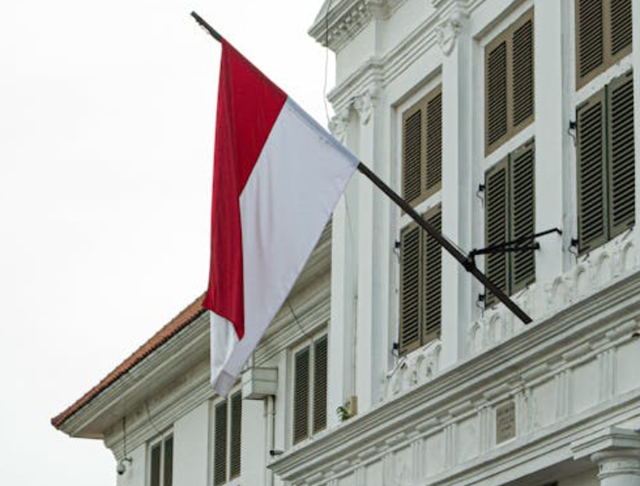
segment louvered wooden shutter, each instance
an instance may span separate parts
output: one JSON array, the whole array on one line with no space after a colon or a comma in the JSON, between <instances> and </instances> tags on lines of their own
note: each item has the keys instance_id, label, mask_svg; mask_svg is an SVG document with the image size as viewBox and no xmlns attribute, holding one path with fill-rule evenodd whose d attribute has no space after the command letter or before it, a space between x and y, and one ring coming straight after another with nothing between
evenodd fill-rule
<instances>
[{"instance_id":1,"label":"louvered wooden shutter","mask_svg":"<svg viewBox=\"0 0 640 486\"><path fill-rule=\"evenodd\" d=\"M535 233L535 176L534 172L535 146L533 141L512 153L509 171L511 208L510 215L510 231L509 240L514 241L520 238L530 236ZM526 287L535 281L535 251L526 251L509 254L510 264L510 282L509 289L512 294ZM533 240L522 243L526 245L533 244Z\"/></svg>"},{"instance_id":2,"label":"louvered wooden shutter","mask_svg":"<svg viewBox=\"0 0 640 486\"><path fill-rule=\"evenodd\" d=\"M161 443L158 443L151 447L150 472L150 486L160 486L161 458Z\"/></svg>"},{"instance_id":3,"label":"louvered wooden shutter","mask_svg":"<svg viewBox=\"0 0 640 486\"><path fill-rule=\"evenodd\" d=\"M608 0L610 4L609 19L610 17L610 35L611 63L613 64L630 53L632 49L632 0Z\"/></svg>"},{"instance_id":4,"label":"louvered wooden shutter","mask_svg":"<svg viewBox=\"0 0 640 486\"><path fill-rule=\"evenodd\" d=\"M486 199L485 216L485 242L487 247L508 241L509 233L508 219L509 215L508 206L509 202L508 187L508 159L505 158L488 171L485 176ZM488 278L504 291L509 292L507 279L508 259L506 252L485 255L485 272ZM486 301L487 307L495 302L495 296L487 290Z\"/></svg>"},{"instance_id":5,"label":"louvered wooden shutter","mask_svg":"<svg viewBox=\"0 0 640 486\"><path fill-rule=\"evenodd\" d=\"M420 286L421 248L421 230L416 224L412 224L402 231L401 236L400 292L400 318L399 349L402 354L417 348L420 344L421 299Z\"/></svg>"},{"instance_id":6,"label":"louvered wooden shutter","mask_svg":"<svg viewBox=\"0 0 640 486\"><path fill-rule=\"evenodd\" d=\"M595 77L627 55L632 51L632 0L576 0L576 10L577 84L579 88L585 85Z\"/></svg>"},{"instance_id":7,"label":"louvered wooden shutter","mask_svg":"<svg viewBox=\"0 0 640 486\"><path fill-rule=\"evenodd\" d=\"M325 429L327 424L327 405L328 351L328 338L325 336L315 342L314 349L314 369L313 392L313 432L316 433Z\"/></svg>"},{"instance_id":8,"label":"louvered wooden shutter","mask_svg":"<svg viewBox=\"0 0 640 486\"><path fill-rule=\"evenodd\" d=\"M421 231L423 254L422 274L421 278L422 286L421 292L423 305L422 306L422 344L432 341L440 336L441 328L442 260L442 247L435 239L423 231ZM441 232L442 222L441 206L438 206L425 215L427 221L439 232Z\"/></svg>"},{"instance_id":9,"label":"louvered wooden shutter","mask_svg":"<svg viewBox=\"0 0 640 486\"><path fill-rule=\"evenodd\" d=\"M164 453L163 476L163 486L172 486L173 480L173 436L168 436L164 441Z\"/></svg>"},{"instance_id":10,"label":"louvered wooden shutter","mask_svg":"<svg viewBox=\"0 0 640 486\"><path fill-rule=\"evenodd\" d=\"M607 110L609 133L608 161L609 169L609 223L610 239L634 225L635 219L635 162L634 139L634 105L633 76L631 72L611 82L609 87L608 106Z\"/></svg>"},{"instance_id":11,"label":"louvered wooden shutter","mask_svg":"<svg viewBox=\"0 0 640 486\"><path fill-rule=\"evenodd\" d=\"M307 347L296 353L294 359L294 386L293 409L293 442L297 443L307 438L309 434L310 368L310 348Z\"/></svg>"},{"instance_id":12,"label":"louvered wooden shutter","mask_svg":"<svg viewBox=\"0 0 640 486\"><path fill-rule=\"evenodd\" d=\"M498 40L487 47L485 57L485 112L486 152L490 153L502 142L507 135L509 130L508 113L508 75L507 71L508 61L508 52L507 40L501 36Z\"/></svg>"},{"instance_id":13,"label":"louvered wooden shutter","mask_svg":"<svg viewBox=\"0 0 640 486\"><path fill-rule=\"evenodd\" d=\"M230 479L238 478L241 472L241 447L242 425L242 393L237 391L231 398L231 430L230 453L230 460L229 469Z\"/></svg>"},{"instance_id":14,"label":"louvered wooden shutter","mask_svg":"<svg viewBox=\"0 0 640 486\"><path fill-rule=\"evenodd\" d=\"M510 138L530 124L534 118L534 13L533 9L524 14L485 48L485 150L488 155Z\"/></svg>"},{"instance_id":15,"label":"louvered wooden shutter","mask_svg":"<svg viewBox=\"0 0 640 486\"><path fill-rule=\"evenodd\" d=\"M605 36L604 34L605 24L604 20L605 10L604 0L575 0L576 10L576 28L577 64L576 68L578 76L578 87L584 86L589 81L599 74L604 69L605 57Z\"/></svg>"},{"instance_id":16,"label":"louvered wooden shutter","mask_svg":"<svg viewBox=\"0 0 640 486\"><path fill-rule=\"evenodd\" d=\"M402 165L403 171L403 185L402 190L404 199L413 205L417 204L421 199L422 195L423 179L423 163L425 151L425 138L423 135L423 104L419 104L408 111L403 115L403 161Z\"/></svg>"},{"instance_id":17,"label":"louvered wooden shutter","mask_svg":"<svg viewBox=\"0 0 640 486\"><path fill-rule=\"evenodd\" d=\"M425 109L426 117L426 157L425 168L426 174L425 179L426 183L425 192L425 196L428 197L441 189L442 171L442 90L439 86L431 92L427 97Z\"/></svg>"},{"instance_id":18,"label":"louvered wooden shutter","mask_svg":"<svg viewBox=\"0 0 640 486\"><path fill-rule=\"evenodd\" d=\"M581 253L586 252L607 241L608 216L606 194L606 145L605 92L601 91L592 97L579 107L577 113L578 128L577 167L578 230L579 234L579 248Z\"/></svg>"},{"instance_id":19,"label":"louvered wooden shutter","mask_svg":"<svg viewBox=\"0 0 640 486\"><path fill-rule=\"evenodd\" d=\"M511 72L510 74L511 80L512 125L514 134L531 123L534 117L534 22L533 11L529 11L516 25L512 38Z\"/></svg>"},{"instance_id":20,"label":"louvered wooden shutter","mask_svg":"<svg viewBox=\"0 0 640 486\"><path fill-rule=\"evenodd\" d=\"M227 446L227 402L224 401L215 406L214 437L214 485L218 486L224 484L226 480Z\"/></svg>"}]
</instances>

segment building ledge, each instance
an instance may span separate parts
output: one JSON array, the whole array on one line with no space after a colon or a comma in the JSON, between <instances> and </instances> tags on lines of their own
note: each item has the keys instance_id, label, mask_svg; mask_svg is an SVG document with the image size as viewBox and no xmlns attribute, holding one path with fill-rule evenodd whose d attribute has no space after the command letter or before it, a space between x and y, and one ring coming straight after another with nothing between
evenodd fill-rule
<instances>
[{"instance_id":1,"label":"building ledge","mask_svg":"<svg viewBox=\"0 0 640 486\"><path fill-rule=\"evenodd\" d=\"M636 272L618 280L608 287L552 316L534 323L522 333L494 347L491 351L468 359L446 370L428 382L398 395L368 412L343 423L312 440L295 447L269 465L276 474L293 485L340 479L374 463L381 462L383 474L401 467L411 468L408 461L394 458L423 454L425 448L433 447L438 459L432 459L431 471L413 470L406 472L434 484L450 484L454 477L459 480L471 466L497 460L509 451L522 449L530 452L542 446L562 449L554 457L572 458L571 443L592 432L589 417L597 417L602 426L614 426L625 420L640 420L640 378L627 373L623 381L616 376L615 366L609 366L612 354L619 353L621 359L637 361L640 356L640 273ZM496 444L496 407L507 401L515 402L517 437L502 444ZM469 435L479 437L475 443L457 443L457 430L466 428ZM586 369L598 372L598 380L571 381ZM610 387L612 379L619 384Z\"/></svg>"}]
</instances>

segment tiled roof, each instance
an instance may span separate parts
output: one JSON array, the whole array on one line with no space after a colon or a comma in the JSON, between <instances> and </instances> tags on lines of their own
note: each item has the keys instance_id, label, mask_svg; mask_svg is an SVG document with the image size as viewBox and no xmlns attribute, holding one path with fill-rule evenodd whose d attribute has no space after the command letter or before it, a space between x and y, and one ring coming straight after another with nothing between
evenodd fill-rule
<instances>
[{"instance_id":1,"label":"tiled roof","mask_svg":"<svg viewBox=\"0 0 640 486\"><path fill-rule=\"evenodd\" d=\"M111 372L94 387L72 405L51 420L52 425L58 429L61 428L64 422L112 385L121 377L183 329L191 323L205 311L202 306L204 295L202 295L189 305L123 362Z\"/></svg>"}]
</instances>

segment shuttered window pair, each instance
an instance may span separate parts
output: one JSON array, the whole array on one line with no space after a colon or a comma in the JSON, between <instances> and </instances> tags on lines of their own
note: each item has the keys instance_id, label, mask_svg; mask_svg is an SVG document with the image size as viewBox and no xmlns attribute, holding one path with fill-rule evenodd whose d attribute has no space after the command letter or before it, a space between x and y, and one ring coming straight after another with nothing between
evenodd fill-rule
<instances>
[{"instance_id":1,"label":"shuttered window pair","mask_svg":"<svg viewBox=\"0 0 640 486\"><path fill-rule=\"evenodd\" d=\"M632 4L632 0L575 0L576 36L576 62L577 84L579 88L583 86L631 52L632 48Z\"/></svg>"},{"instance_id":2,"label":"shuttered window pair","mask_svg":"<svg viewBox=\"0 0 640 486\"><path fill-rule=\"evenodd\" d=\"M173 474L173 435L168 435L151 446L150 459L150 475L149 473L150 486L172 486Z\"/></svg>"},{"instance_id":3,"label":"shuttered window pair","mask_svg":"<svg viewBox=\"0 0 640 486\"><path fill-rule=\"evenodd\" d=\"M581 253L587 252L620 234L635 224L635 187L634 106L633 73L629 72L611 83L580 106L577 111L578 131L577 166L577 179L579 247Z\"/></svg>"},{"instance_id":4,"label":"shuttered window pair","mask_svg":"<svg viewBox=\"0 0 640 486\"><path fill-rule=\"evenodd\" d=\"M404 199L414 206L441 189L442 173L442 87L437 87L403 115L403 139L402 190Z\"/></svg>"},{"instance_id":5,"label":"shuttered window pair","mask_svg":"<svg viewBox=\"0 0 640 486\"><path fill-rule=\"evenodd\" d=\"M327 424L328 337L326 335L317 339L310 345L295 353L294 358L293 411L293 444L297 443L309 437L311 433L316 433L325 429Z\"/></svg>"},{"instance_id":6,"label":"shuttered window pair","mask_svg":"<svg viewBox=\"0 0 640 486\"><path fill-rule=\"evenodd\" d=\"M534 121L534 12L532 8L486 46L485 51L485 153L489 154Z\"/></svg>"},{"instance_id":7,"label":"shuttered window pair","mask_svg":"<svg viewBox=\"0 0 640 486\"><path fill-rule=\"evenodd\" d=\"M240 476L241 472L241 457L242 395L240 391L231 396L230 400L225 400L217 404L214 411L214 486L224 485L227 482Z\"/></svg>"},{"instance_id":8,"label":"shuttered window pair","mask_svg":"<svg viewBox=\"0 0 640 486\"><path fill-rule=\"evenodd\" d=\"M442 252L441 246L421 228L414 223L405 228L401 234L400 291L400 314L399 349L402 354L409 352L439 337L441 332ZM441 207L437 206L424 215L425 219L439 232L441 231Z\"/></svg>"},{"instance_id":9,"label":"shuttered window pair","mask_svg":"<svg viewBox=\"0 0 640 486\"><path fill-rule=\"evenodd\" d=\"M487 248L530 236L535 233L535 143L530 141L498 163L485 174L486 203L485 212L485 236ZM535 256L533 251L527 250L520 252L499 252L485 255L485 271L488 278L509 295L519 291L535 281ZM486 297L487 306L496 303L495 295L488 293ZM523 241L523 245L531 245L534 241Z\"/></svg>"}]
</instances>

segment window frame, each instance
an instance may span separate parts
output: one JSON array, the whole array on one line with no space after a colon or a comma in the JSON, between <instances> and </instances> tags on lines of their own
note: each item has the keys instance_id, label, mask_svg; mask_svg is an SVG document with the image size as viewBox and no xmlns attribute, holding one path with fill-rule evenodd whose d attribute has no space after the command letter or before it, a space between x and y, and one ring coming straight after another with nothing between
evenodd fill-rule
<instances>
[{"instance_id":1,"label":"window frame","mask_svg":"<svg viewBox=\"0 0 640 486\"><path fill-rule=\"evenodd\" d=\"M173 484L173 476L174 464L173 459L175 456L175 443L173 429L168 429L147 443L147 465L146 469L147 475L145 484L149 486L156 486L152 484L153 464L152 458L154 448L158 446L160 447L159 480L157 486L170 486ZM165 476L166 470L166 443L170 440L171 442L171 456L172 460L171 469L171 480L169 485L166 485L166 480Z\"/></svg>"},{"instance_id":2,"label":"window frame","mask_svg":"<svg viewBox=\"0 0 640 486\"><path fill-rule=\"evenodd\" d=\"M573 43L572 54L574 58L573 62L575 90L579 91L584 88L614 67L624 59L630 56L633 50L633 41L618 53L612 54L611 37L611 11L610 7L612 0L602 0L603 10L603 59L601 65L583 76L580 73L580 62L581 64L580 47L579 10L580 0L574 0L572 12ZM601 86L608 84L608 82L604 82ZM587 97L580 102L586 101ZM598 92L598 88L593 92ZM632 2L636 0L629 0Z\"/></svg>"},{"instance_id":3,"label":"window frame","mask_svg":"<svg viewBox=\"0 0 640 486\"><path fill-rule=\"evenodd\" d=\"M611 96L611 90L625 83L625 78L631 77L632 88L634 97L634 104L639 102L633 81L634 72L630 66L625 72L620 73L619 69L626 64L609 69L597 83L593 83L588 90L582 90L589 95L575 106L574 114L577 126L574 174L575 194L575 206L576 210L575 225L578 244L578 254L580 258L585 258L593 251L605 245L634 228L637 222L637 216L633 225L614 227L612 220L612 205L613 189L611 184L612 158L611 150L612 146L610 120ZM582 214L581 203L580 178L581 171L580 158L580 121L579 112L588 106L598 102L602 103L602 109L604 138L602 150L603 154L602 164L604 172L602 186L603 211L606 219L602 222L602 235L597 238L582 243L581 219ZM634 120L634 126L633 130L637 130L638 120ZM634 183L636 178L629 179ZM599 88L594 92L592 92L595 87ZM633 108L632 116L636 115ZM635 187L635 192L639 189Z\"/></svg>"},{"instance_id":4,"label":"window frame","mask_svg":"<svg viewBox=\"0 0 640 486\"><path fill-rule=\"evenodd\" d=\"M513 172L514 168L514 163L521 155L526 154L530 149L533 153L533 169L532 180L533 193L531 198L532 202L532 209L533 235L536 230L536 196L535 192L536 156L536 139L532 137L513 150L496 163L487 169L484 173L485 201L483 227L484 225L484 246L489 247L488 235L489 219L488 195L489 185L488 177L497 170L505 170L505 207L507 223L507 227L505 239L509 241L515 239L513 224L516 201L515 197ZM505 259L504 266L504 277L505 287L503 291L508 295L514 295L536 282L536 260L535 251L533 254L532 273L525 282L516 282L516 259L519 253L506 253L499 253ZM485 308L491 308L499 303L495 297L484 288ZM497 284L496 277L491 275L488 267L490 255L486 254L483 259L485 274Z\"/></svg>"},{"instance_id":5,"label":"window frame","mask_svg":"<svg viewBox=\"0 0 640 486\"><path fill-rule=\"evenodd\" d=\"M316 352L316 343L326 340L327 350L327 380L325 392L325 401L327 397L329 388L328 381L329 376L328 371L329 356L330 352L329 345L329 333L325 330L313 334L289 350L289 371L289 395L288 406L290 411L289 418L287 422L288 428L287 440L291 446L295 446L306 441L327 429L329 424L328 417L328 409L326 410L325 423L324 427L316 430L314 422L316 413L315 406L315 402L316 364L315 360ZM296 366L296 358L297 354L309 349L309 377L307 389L308 404L307 405L307 435L297 440L295 438L295 406Z\"/></svg>"},{"instance_id":6,"label":"window frame","mask_svg":"<svg viewBox=\"0 0 640 486\"><path fill-rule=\"evenodd\" d=\"M486 37L485 41L481 44L482 54L482 66L481 70L482 82L481 94L482 104L482 138L484 157L488 158L499 151L503 152L506 145L513 146L513 140L522 133L534 127L536 110L535 101L535 31L536 27L534 3L528 2L522 8L506 17L494 30L495 34ZM514 121L513 78L513 34L530 21L533 25L532 32L532 83L531 114L516 125ZM491 142L489 140L490 113L489 106L489 54L502 42L506 43L505 61L506 93L505 99L506 109L506 132ZM504 157L504 153L498 157L499 161ZM507 153L511 153L512 149L507 149ZM522 143L515 143L516 148ZM526 140L530 136L524 136Z\"/></svg>"},{"instance_id":7,"label":"window frame","mask_svg":"<svg viewBox=\"0 0 640 486\"><path fill-rule=\"evenodd\" d=\"M443 161L442 157L443 135L443 87L441 81L431 85L427 91L417 102L413 102L410 107L402 111L400 118L401 123L400 134L401 147L400 158L400 193L413 207L417 207L432 196L440 192L442 188L442 181ZM405 125L408 119L412 118L417 112L421 112L421 127L420 132L421 140L419 170L420 174L420 183L419 194L411 199L407 198L405 187L405 177L407 170L405 155L407 141L405 135ZM438 96L440 100L440 110L439 114L440 122L440 166L437 168L439 172L439 182L428 187L429 176L433 168L430 164L429 121L429 106Z\"/></svg>"},{"instance_id":8,"label":"window frame","mask_svg":"<svg viewBox=\"0 0 640 486\"><path fill-rule=\"evenodd\" d=\"M571 91L570 118L578 123L577 115L579 109L587 103L595 96L607 88L613 81L624 76L633 69L633 44L618 54L612 64L596 71L598 73L581 83L580 78L578 51L579 47L578 40L578 21L577 17L578 1L574 0L574 4L570 10L569 24L572 34L570 38L570 47L567 52L569 56L573 56L573 61L568 63L569 69L569 83L574 87ZM571 197L573 202L571 206L572 228L576 240L580 240L580 211L578 206L579 194L579 187L578 182L579 172L578 143L576 138L576 150L572 151L572 161L570 165ZM591 252L601 248L621 235L605 238L605 240L597 245L593 244L585 252L578 245L578 263L588 258ZM635 102L640 102L638 93L634 92ZM634 123L636 131L639 122L635 119Z\"/></svg>"},{"instance_id":9,"label":"window frame","mask_svg":"<svg viewBox=\"0 0 640 486\"><path fill-rule=\"evenodd\" d=\"M210 414L211 418L210 432L211 436L211 450L209 455L211 463L211 478L210 483L214 486L236 486L240 484L242 476L242 410L243 408L242 387L236 387L230 392L228 397L218 397L211 402L211 410ZM225 446L224 450L225 456L224 474L225 478L224 482L217 482L216 474L217 436L216 430L218 409L223 406L225 407L226 420L225 427ZM233 426L234 422L233 417L233 399L240 396L240 469L238 474L233 476L231 471L233 451Z\"/></svg>"},{"instance_id":10,"label":"window frame","mask_svg":"<svg viewBox=\"0 0 640 486\"><path fill-rule=\"evenodd\" d=\"M399 355L406 355L439 339L442 334L442 263L443 251L440 247L440 265L439 269L440 289L440 306L439 310L440 320L437 331L426 332L427 328L425 312L427 307L423 302L425 292L424 287L425 283L422 272L426 266L427 254L429 250L426 240L430 238L416 223L412 222L399 229L399 240L402 244L404 232L418 230L418 263L420 267L418 271L418 288L419 302L417 311L420 317L418 318L417 341L404 346L403 333L407 331L403 324L404 320L403 309L403 283L402 272L404 267L402 262L404 248L400 247L400 256L398 268L398 325L396 331ZM439 202L420 215L429 222L438 215L442 226L442 203ZM434 240L428 240L432 245Z\"/></svg>"}]
</instances>

